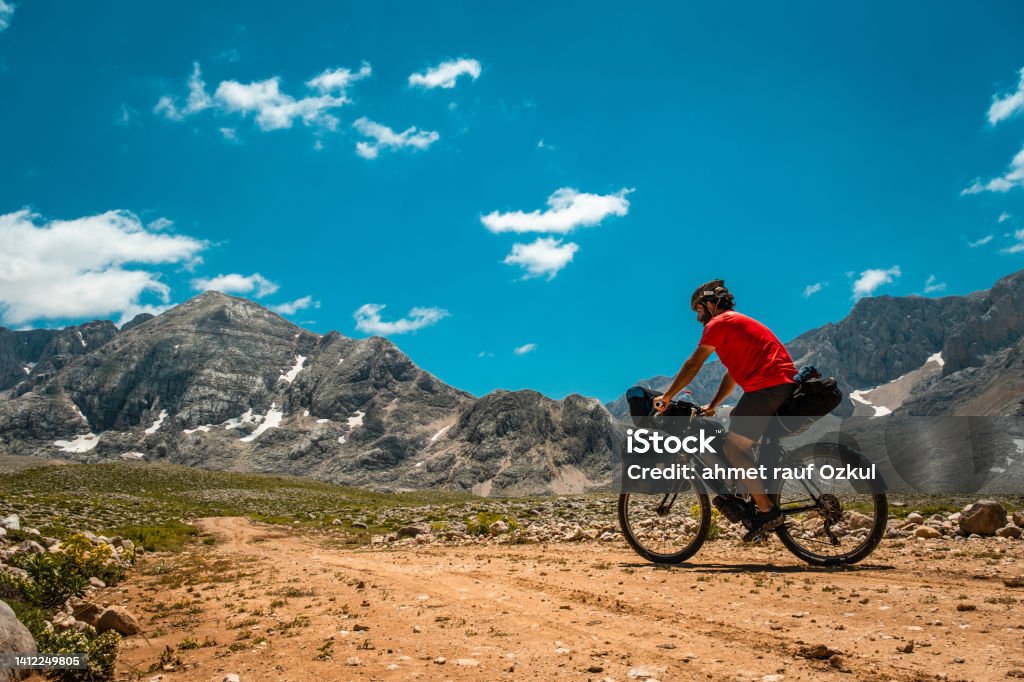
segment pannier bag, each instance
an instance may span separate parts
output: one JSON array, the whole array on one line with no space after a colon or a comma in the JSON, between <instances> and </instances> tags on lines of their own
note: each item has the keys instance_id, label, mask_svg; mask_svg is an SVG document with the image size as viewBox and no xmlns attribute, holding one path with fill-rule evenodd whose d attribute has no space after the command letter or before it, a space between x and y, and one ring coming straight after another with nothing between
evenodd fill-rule
<instances>
[{"instance_id":1,"label":"pannier bag","mask_svg":"<svg viewBox=\"0 0 1024 682\"><path fill-rule=\"evenodd\" d=\"M805 430L818 419L832 412L841 403L843 395L835 379L831 377L823 378L813 366L802 368L800 373L794 378L797 382L797 386L789 400L780 407L777 413L784 430L789 436Z\"/></svg>"}]
</instances>

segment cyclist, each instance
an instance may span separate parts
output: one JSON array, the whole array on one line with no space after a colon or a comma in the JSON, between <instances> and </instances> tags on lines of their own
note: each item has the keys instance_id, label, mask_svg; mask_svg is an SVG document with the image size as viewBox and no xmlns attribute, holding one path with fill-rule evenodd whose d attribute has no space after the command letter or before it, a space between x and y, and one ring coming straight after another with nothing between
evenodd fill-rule
<instances>
[{"instance_id":1,"label":"cyclist","mask_svg":"<svg viewBox=\"0 0 1024 682\"><path fill-rule=\"evenodd\" d=\"M691 297L691 306L705 329L695 351L685 362L664 394L655 398L654 404L660 413L667 408L671 399L691 382L710 355L715 352L727 370L713 399L700 411L710 417L738 384L744 393L731 413L729 432L725 442L725 455L734 467L745 468L752 466L751 449L767 428L773 415L791 396L795 388L795 366L787 350L770 329L763 324L734 310L734 297L725 286L724 280L713 280L699 287ZM785 516L766 493L759 480L744 481L757 507L743 541L750 542L783 524ZM741 518L744 510L739 499L733 496L716 496L713 503L732 520Z\"/></svg>"}]
</instances>

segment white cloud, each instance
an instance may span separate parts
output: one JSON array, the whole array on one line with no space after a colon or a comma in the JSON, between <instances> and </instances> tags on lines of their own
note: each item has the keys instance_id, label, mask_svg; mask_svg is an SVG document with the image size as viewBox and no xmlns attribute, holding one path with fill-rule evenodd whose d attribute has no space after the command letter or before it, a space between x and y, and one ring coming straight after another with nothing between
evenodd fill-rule
<instances>
[{"instance_id":1,"label":"white cloud","mask_svg":"<svg viewBox=\"0 0 1024 682\"><path fill-rule=\"evenodd\" d=\"M229 127L220 127L219 131L224 139L231 142L238 142L239 140L236 129Z\"/></svg>"},{"instance_id":2,"label":"white cloud","mask_svg":"<svg viewBox=\"0 0 1024 682\"><path fill-rule=\"evenodd\" d=\"M571 188L562 188L555 191L547 200L548 209L544 211L536 210L529 213L517 211L503 213L495 211L481 217L481 221L487 229L493 233L513 232L518 233L532 232L567 233L578 227L597 225L609 215L624 216L628 213L630 202L625 198L632 190L625 188L614 194L600 195L579 192Z\"/></svg>"},{"instance_id":3,"label":"white cloud","mask_svg":"<svg viewBox=\"0 0 1024 682\"><path fill-rule=\"evenodd\" d=\"M134 214L124 211L112 211L98 215L69 220L44 221L27 209L0 216L0 254L0 315L6 323L18 325L41 319L63 320L107 316L139 309L141 296L149 291L168 303L170 288L160 280L160 273L139 266L197 262L206 242L181 235L158 233L145 227Z\"/></svg>"},{"instance_id":4,"label":"white cloud","mask_svg":"<svg viewBox=\"0 0 1024 682\"><path fill-rule=\"evenodd\" d=\"M0 32L6 30L10 25L15 9L15 5L9 3L4 0L0 0Z\"/></svg>"},{"instance_id":5,"label":"white cloud","mask_svg":"<svg viewBox=\"0 0 1024 682\"><path fill-rule=\"evenodd\" d=\"M1004 193L1015 187L1024 186L1024 147L1014 156L1006 173L1002 176L991 179L983 183L980 178L975 180L970 186L961 191L961 195L967 195L976 194L987 191Z\"/></svg>"},{"instance_id":6,"label":"white cloud","mask_svg":"<svg viewBox=\"0 0 1024 682\"><path fill-rule=\"evenodd\" d=\"M218 275L212 278L198 278L191 281L194 290L201 291L213 290L229 294L252 294L256 299L275 293L280 287L258 273L247 276L233 273Z\"/></svg>"},{"instance_id":7,"label":"white cloud","mask_svg":"<svg viewBox=\"0 0 1024 682\"><path fill-rule=\"evenodd\" d=\"M360 70L356 72L343 68L330 69L326 70L316 77L306 82L307 87L315 89L325 94L338 93L344 95L350 85L371 75L372 70L369 64L364 62Z\"/></svg>"},{"instance_id":8,"label":"white cloud","mask_svg":"<svg viewBox=\"0 0 1024 682\"><path fill-rule=\"evenodd\" d=\"M1024 229L1017 229L1014 234L1014 239L1018 242L1001 250L1001 253L1014 254L1024 252Z\"/></svg>"},{"instance_id":9,"label":"white cloud","mask_svg":"<svg viewBox=\"0 0 1024 682\"><path fill-rule=\"evenodd\" d=\"M494 353L493 352L485 351L480 351L477 356L479 358L490 358L494 357Z\"/></svg>"},{"instance_id":10,"label":"white cloud","mask_svg":"<svg viewBox=\"0 0 1024 682\"><path fill-rule=\"evenodd\" d=\"M292 315L301 310L312 308L320 309L320 302L312 299L312 296L307 295L296 300L275 305L268 306L271 310L281 315Z\"/></svg>"},{"instance_id":11,"label":"white cloud","mask_svg":"<svg viewBox=\"0 0 1024 682\"><path fill-rule=\"evenodd\" d=\"M880 286L887 284L891 284L895 278L901 276L901 270L898 265L887 269L869 269L861 272L859 278L853 283L853 298L858 299L863 297L872 295Z\"/></svg>"},{"instance_id":12,"label":"white cloud","mask_svg":"<svg viewBox=\"0 0 1024 682\"><path fill-rule=\"evenodd\" d=\"M164 217L159 217L154 220L149 222L146 226L148 230L159 231L168 229L174 225L174 222Z\"/></svg>"},{"instance_id":13,"label":"white cloud","mask_svg":"<svg viewBox=\"0 0 1024 682\"><path fill-rule=\"evenodd\" d=\"M996 222L1000 224L1011 219L1012 216L1007 212L1002 212L998 218Z\"/></svg>"},{"instance_id":14,"label":"white cloud","mask_svg":"<svg viewBox=\"0 0 1024 682\"><path fill-rule=\"evenodd\" d=\"M361 141L356 144L356 151L359 156L368 159L376 159L381 148L399 149L408 147L421 150L426 149L440 138L436 131L419 130L415 127L411 127L400 133L395 133L391 128L362 117L354 122L353 126L361 134L372 139L372 141Z\"/></svg>"},{"instance_id":15,"label":"white cloud","mask_svg":"<svg viewBox=\"0 0 1024 682\"><path fill-rule=\"evenodd\" d=\"M230 80L220 82L211 98L201 77L200 65L196 63L189 81L189 93L185 106L180 107L175 97L167 95L161 97L154 108L155 112L176 121L209 108L215 108L226 113L234 113L246 116L252 114L257 125L263 132L291 128L297 120L308 126L316 126L334 130L339 120L329 112L348 103L347 88L353 83L370 75L372 69L366 63L356 72L341 68L327 70L306 82L305 86L319 94L298 98L281 91L280 77L246 83ZM220 128L225 138L234 141L234 134L229 135L223 132L232 128Z\"/></svg>"},{"instance_id":16,"label":"white cloud","mask_svg":"<svg viewBox=\"0 0 1024 682\"><path fill-rule=\"evenodd\" d=\"M924 286L924 293L935 293L945 291L947 286L946 283L937 282L937 279L935 275L929 275Z\"/></svg>"},{"instance_id":17,"label":"white cloud","mask_svg":"<svg viewBox=\"0 0 1024 682\"><path fill-rule=\"evenodd\" d=\"M547 275L548 280L553 279L557 273L572 261L575 254L579 248L577 244L571 242L563 244L561 240L549 238L539 238L530 244L518 243L513 244L512 250L502 262L509 265L519 265L527 271L523 278L530 278Z\"/></svg>"},{"instance_id":18,"label":"white cloud","mask_svg":"<svg viewBox=\"0 0 1024 682\"><path fill-rule=\"evenodd\" d=\"M989 234L975 241L968 242L968 246L971 248L976 248L987 244L993 240L994 236L993 234Z\"/></svg>"},{"instance_id":19,"label":"white cloud","mask_svg":"<svg viewBox=\"0 0 1024 682\"><path fill-rule=\"evenodd\" d=\"M422 73L411 74L408 79L409 85L431 89L439 87L445 89L450 89L455 87L457 79L463 75L469 75L474 81L481 75L481 64L476 59L462 59L446 61Z\"/></svg>"},{"instance_id":20,"label":"white cloud","mask_svg":"<svg viewBox=\"0 0 1024 682\"><path fill-rule=\"evenodd\" d=\"M1019 72L1020 76L1020 80L1015 91L1007 94L1002 97L993 96L993 101L988 112L988 119L991 125L994 125L1013 116L1017 115L1024 111L1024 67Z\"/></svg>"},{"instance_id":21,"label":"white cloud","mask_svg":"<svg viewBox=\"0 0 1024 682\"><path fill-rule=\"evenodd\" d=\"M813 295L821 291L826 284L827 283L818 282L813 284L806 286L802 294L804 298L808 298Z\"/></svg>"},{"instance_id":22,"label":"white cloud","mask_svg":"<svg viewBox=\"0 0 1024 682\"><path fill-rule=\"evenodd\" d=\"M356 310L353 316L356 321L356 329L366 333L384 335L394 335L412 332L436 324L441 320L451 315L448 311L437 307L415 307L410 310L407 317L391 321L383 321L379 313L387 306L380 304L367 303Z\"/></svg>"},{"instance_id":23,"label":"white cloud","mask_svg":"<svg viewBox=\"0 0 1024 682\"><path fill-rule=\"evenodd\" d=\"M185 117L204 110L213 106L213 101L207 93L205 83L202 78L199 62L195 62L193 66L193 72L188 81L189 94L184 108L179 109L174 99L169 96L162 96L154 108L155 113L163 114L168 119L178 121L183 120Z\"/></svg>"},{"instance_id":24,"label":"white cloud","mask_svg":"<svg viewBox=\"0 0 1024 682\"><path fill-rule=\"evenodd\" d=\"M537 345L533 343L528 343L521 346L517 347L513 350L514 354L521 356L527 354L536 350Z\"/></svg>"}]
</instances>

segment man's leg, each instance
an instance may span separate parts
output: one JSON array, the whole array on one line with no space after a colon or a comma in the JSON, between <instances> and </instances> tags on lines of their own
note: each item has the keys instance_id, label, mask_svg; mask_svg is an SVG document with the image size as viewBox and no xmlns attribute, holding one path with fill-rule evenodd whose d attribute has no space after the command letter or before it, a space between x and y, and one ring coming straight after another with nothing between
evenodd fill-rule
<instances>
[{"instance_id":1,"label":"man's leg","mask_svg":"<svg viewBox=\"0 0 1024 682\"><path fill-rule=\"evenodd\" d=\"M754 463L750 453L755 441L734 432L729 432L724 447L726 457L732 466L738 468L747 468L752 467ZM761 512L768 512L773 508L773 504L766 492L760 480L756 479L743 481Z\"/></svg>"}]
</instances>

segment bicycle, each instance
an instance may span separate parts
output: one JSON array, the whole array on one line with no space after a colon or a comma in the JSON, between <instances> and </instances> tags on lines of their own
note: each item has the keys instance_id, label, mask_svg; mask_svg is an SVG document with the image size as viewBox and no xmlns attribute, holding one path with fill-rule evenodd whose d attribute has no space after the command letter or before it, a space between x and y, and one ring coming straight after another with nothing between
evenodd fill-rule
<instances>
[{"instance_id":1,"label":"bicycle","mask_svg":"<svg viewBox=\"0 0 1024 682\"><path fill-rule=\"evenodd\" d=\"M854 564L871 554L885 534L888 515L887 496L879 491L879 482L872 486L852 481L823 480L819 475L809 479L780 481L778 491L770 494L786 516L786 522L774 531L784 546L803 561L815 566L837 566ZM641 557L658 564L678 564L693 556L708 538L713 526L712 502L706 485L699 478L673 483L669 491L652 494L623 492L618 501L619 524L628 543ZM778 441L789 432L778 416L754 448L755 464L769 462L776 466L800 469L814 463L813 472L820 472L822 465L863 467L866 461L856 450L839 443L814 443L789 451ZM748 493L725 498L725 511L740 512L736 520L749 527L755 506ZM699 406L685 401L672 401L666 413L693 419L701 415ZM681 456L697 468L707 466L696 453ZM646 419L656 421L659 416L653 411Z\"/></svg>"}]
</instances>

